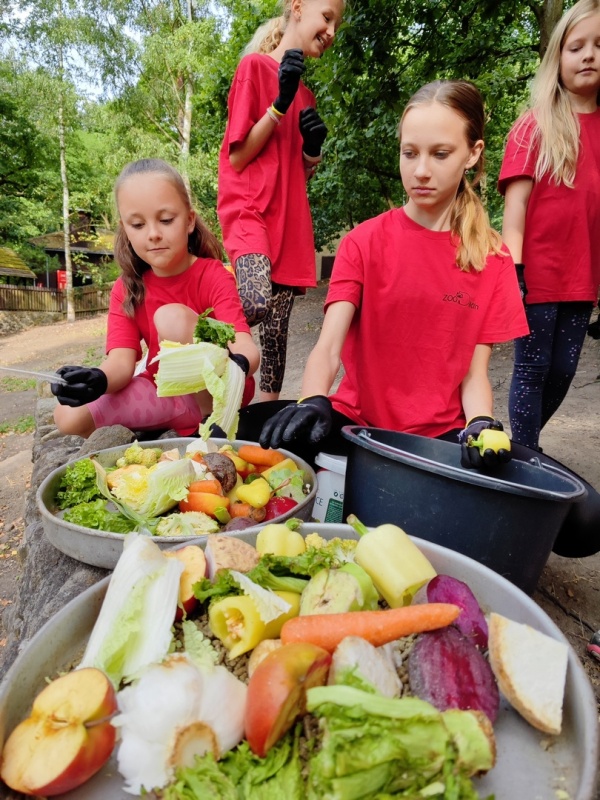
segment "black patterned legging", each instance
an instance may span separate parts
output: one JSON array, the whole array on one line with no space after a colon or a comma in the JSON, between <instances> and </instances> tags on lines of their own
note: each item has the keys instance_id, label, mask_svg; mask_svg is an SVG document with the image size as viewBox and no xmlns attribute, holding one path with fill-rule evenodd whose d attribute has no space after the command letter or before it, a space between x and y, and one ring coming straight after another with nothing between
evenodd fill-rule
<instances>
[{"instance_id":1,"label":"black patterned legging","mask_svg":"<svg viewBox=\"0 0 600 800\"><path fill-rule=\"evenodd\" d=\"M562 403L574 378L593 306L591 302L559 302L527 305L526 310L530 334L515 340L515 362L509 396L509 413L513 441L538 449L540 432Z\"/></svg>"},{"instance_id":2,"label":"black patterned legging","mask_svg":"<svg viewBox=\"0 0 600 800\"><path fill-rule=\"evenodd\" d=\"M260 254L248 254L238 258L235 263L236 277L243 308L249 326L259 325L259 338L261 349L260 391L267 393L280 393L282 386L285 372L289 323L294 301L294 288L271 282L271 262L267 256Z\"/></svg>"}]
</instances>

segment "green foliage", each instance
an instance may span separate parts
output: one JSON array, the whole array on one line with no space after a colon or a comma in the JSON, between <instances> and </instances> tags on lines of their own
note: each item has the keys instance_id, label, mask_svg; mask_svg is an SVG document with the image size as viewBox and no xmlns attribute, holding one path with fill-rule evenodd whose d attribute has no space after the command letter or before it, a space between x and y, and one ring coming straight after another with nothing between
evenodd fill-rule
<instances>
[{"instance_id":1,"label":"green foliage","mask_svg":"<svg viewBox=\"0 0 600 800\"><path fill-rule=\"evenodd\" d=\"M106 228L116 223L112 191L115 179L126 162L144 157L162 157L186 174L197 209L218 236L216 209L218 155L226 123L228 89L244 47L260 24L280 12L277 0L196 0L191 6L178 0L101 0L70 0L60 15L56 0L25 0L29 17L10 21L12 32L37 64L6 58L0 65L0 240L25 253L30 237L61 228L62 199L57 132L57 96L61 98L66 124L67 172L71 209L84 208ZM319 110L330 131L324 147L325 157L309 187L317 247L335 240L341 231L404 201L399 175L397 129L402 110L410 96L424 83L437 78L470 78L484 94L489 119L486 134L487 181L480 189L496 227L501 225L502 200L495 187L506 135L525 102L529 82L539 63L540 25L547 29L549 9L537 2L480 0L355 0L349 3L334 46L319 60L308 60L305 80L316 94ZM94 271L94 281L107 281L118 272L102 269ZM191 119L189 150L185 130ZM43 253L34 268L44 269ZM62 53L62 73L57 58Z\"/></svg>"}]
</instances>

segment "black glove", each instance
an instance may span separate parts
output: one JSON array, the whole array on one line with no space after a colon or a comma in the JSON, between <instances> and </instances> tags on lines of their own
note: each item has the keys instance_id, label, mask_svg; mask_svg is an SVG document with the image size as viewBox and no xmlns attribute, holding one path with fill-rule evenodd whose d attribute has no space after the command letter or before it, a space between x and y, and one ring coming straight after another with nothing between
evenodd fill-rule
<instances>
[{"instance_id":1,"label":"black glove","mask_svg":"<svg viewBox=\"0 0 600 800\"><path fill-rule=\"evenodd\" d=\"M229 350L229 358L241 368L247 378L249 372L249 361L246 356L240 353L233 353Z\"/></svg>"},{"instance_id":2,"label":"black glove","mask_svg":"<svg viewBox=\"0 0 600 800\"><path fill-rule=\"evenodd\" d=\"M331 431L333 409L330 401L326 396L319 395L305 398L297 403L288 405L279 411L263 425L259 441L262 448L279 448L283 442L289 442L300 437L307 438L313 444L323 439Z\"/></svg>"},{"instance_id":3,"label":"black glove","mask_svg":"<svg viewBox=\"0 0 600 800\"><path fill-rule=\"evenodd\" d=\"M321 149L327 135L327 128L314 107L308 107L300 111L299 120L300 131L303 139L303 151L307 156L318 157L321 153Z\"/></svg>"},{"instance_id":4,"label":"black glove","mask_svg":"<svg viewBox=\"0 0 600 800\"><path fill-rule=\"evenodd\" d=\"M273 103L274 108L281 114L285 114L294 100L299 84L301 76L305 69L304 57L302 49L291 49L285 51L278 70L279 90L279 94Z\"/></svg>"},{"instance_id":5,"label":"black glove","mask_svg":"<svg viewBox=\"0 0 600 800\"><path fill-rule=\"evenodd\" d=\"M96 400L106 392L108 384L106 374L98 368L90 368L79 366L65 366L58 369L57 373L67 381L67 385L55 383L51 383L51 391L57 398L60 404L72 407L78 407Z\"/></svg>"},{"instance_id":6,"label":"black glove","mask_svg":"<svg viewBox=\"0 0 600 800\"><path fill-rule=\"evenodd\" d=\"M524 275L525 265L522 263L516 263L515 266L517 275L518 283L522 301L525 305L525 299L528 291Z\"/></svg>"},{"instance_id":7,"label":"black glove","mask_svg":"<svg viewBox=\"0 0 600 800\"><path fill-rule=\"evenodd\" d=\"M495 446L486 448L478 447L476 443L483 431L488 430L503 432L504 428L501 422L488 416L479 416L472 419L458 435L458 440L461 445L461 465L465 468L492 468L511 460L510 443L508 441L508 448ZM483 437L481 443L483 446Z\"/></svg>"}]
</instances>

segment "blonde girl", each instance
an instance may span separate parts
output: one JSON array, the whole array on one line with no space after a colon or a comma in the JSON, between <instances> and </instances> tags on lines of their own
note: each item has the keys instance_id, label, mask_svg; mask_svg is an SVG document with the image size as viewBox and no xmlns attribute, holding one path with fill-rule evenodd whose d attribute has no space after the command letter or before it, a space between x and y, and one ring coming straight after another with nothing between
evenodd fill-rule
<instances>
[{"instance_id":1,"label":"blonde girl","mask_svg":"<svg viewBox=\"0 0 600 800\"><path fill-rule=\"evenodd\" d=\"M476 86L464 81L436 81L421 88L410 100L400 121L400 174L408 199L406 204L359 225L344 237L337 254L326 302L326 312L321 335L308 360L302 386L302 400L279 411L262 427L261 444L301 449L306 458L320 449L333 453L344 450L340 430L344 424L359 424L422 435L464 440L488 427L503 428L494 417L488 366L493 343L509 340L528 331L511 258L502 248L498 234L492 230L481 202L471 186L479 179L483 166L484 105ZM346 371L337 392L328 396L341 363ZM491 464L509 457L503 452L497 456L489 452L484 458ZM254 414L250 405L244 420Z\"/></svg>"},{"instance_id":2,"label":"blonde girl","mask_svg":"<svg viewBox=\"0 0 600 800\"><path fill-rule=\"evenodd\" d=\"M289 320L295 295L315 285L315 255L312 223L305 184L321 159L321 149L328 131L315 109L315 96L301 81L305 58L320 58L332 44L342 17L344 0L283 0L282 15L259 28L235 72L228 99L228 120L219 158L218 212L226 250L234 266L245 315L250 326L259 324L261 351L260 400L278 399L284 378Z\"/></svg>"},{"instance_id":3,"label":"blonde girl","mask_svg":"<svg viewBox=\"0 0 600 800\"><path fill-rule=\"evenodd\" d=\"M183 343L191 342L198 314L212 307L211 316L234 325L236 337L230 348L230 355L248 376L258 368L259 356L243 314L234 278L223 266L219 242L193 210L182 176L166 162L156 159L145 159L127 164L115 183L115 197L119 219L115 243L115 258L123 271L111 290L106 347L107 356L99 368L68 365L57 370L67 384L51 384L59 403L55 411L55 420L60 432L87 437L99 427L120 424L136 432L174 430L181 435L194 434L202 420L211 410L212 401L207 392L176 397L157 398L154 377L158 366L150 363L158 351L160 341L166 339ZM147 344L148 366L139 374L135 374L136 364L142 356L141 342Z\"/></svg>"},{"instance_id":4,"label":"blonde girl","mask_svg":"<svg viewBox=\"0 0 600 800\"><path fill-rule=\"evenodd\" d=\"M559 408L574 377L600 280L600 111L597 104L600 87L600 0L580 0L564 15L555 28L532 87L529 109L515 124L509 135L498 184L505 197L503 237L517 265L531 333L515 342L515 362L509 401L512 440L537 450L541 430Z\"/></svg>"}]
</instances>

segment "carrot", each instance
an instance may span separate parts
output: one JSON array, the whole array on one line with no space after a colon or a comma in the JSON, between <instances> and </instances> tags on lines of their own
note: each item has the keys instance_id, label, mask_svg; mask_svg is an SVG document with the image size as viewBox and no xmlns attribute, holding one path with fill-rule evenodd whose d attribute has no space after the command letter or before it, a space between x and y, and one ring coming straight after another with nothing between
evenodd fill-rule
<instances>
[{"instance_id":1,"label":"carrot","mask_svg":"<svg viewBox=\"0 0 600 800\"><path fill-rule=\"evenodd\" d=\"M229 508L229 512L232 517L248 517L254 509L249 503L241 502L235 502L230 504Z\"/></svg>"},{"instance_id":2,"label":"carrot","mask_svg":"<svg viewBox=\"0 0 600 800\"><path fill-rule=\"evenodd\" d=\"M245 461L258 466L273 466L287 458L283 454L276 450L272 449L265 449L257 445L240 445L238 452L238 456Z\"/></svg>"},{"instance_id":3,"label":"carrot","mask_svg":"<svg viewBox=\"0 0 600 800\"><path fill-rule=\"evenodd\" d=\"M330 652L334 651L339 643L347 636L360 636L375 646L379 646L405 636L444 627L452 623L461 611L457 605L442 603L427 603L393 609L298 616L285 622L280 633L282 644L294 642L310 642Z\"/></svg>"},{"instance_id":4,"label":"carrot","mask_svg":"<svg viewBox=\"0 0 600 800\"><path fill-rule=\"evenodd\" d=\"M230 504L229 509L230 516L233 518L238 517L248 517L257 522L262 522L266 516L266 507L255 508L248 503L244 503L239 501Z\"/></svg>"},{"instance_id":5,"label":"carrot","mask_svg":"<svg viewBox=\"0 0 600 800\"><path fill-rule=\"evenodd\" d=\"M192 482L187 490L190 493L204 492L217 495L223 495L221 483L216 479L206 479Z\"/></svg>"},{"instance_id":6,"label":"carrot","mask_svg":"<svg viewBox=\"0 0 600 800\"><path fill-rule=\"evenodd\" d=\"M205 492L190 492L185 500L179 501L179 507L182 512L193 511L199 511L215 518L215 512L217 508L229 508L230 502L228 497L218 495Z\"/></svg>"}]
</instances>

